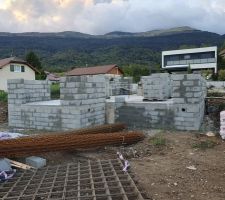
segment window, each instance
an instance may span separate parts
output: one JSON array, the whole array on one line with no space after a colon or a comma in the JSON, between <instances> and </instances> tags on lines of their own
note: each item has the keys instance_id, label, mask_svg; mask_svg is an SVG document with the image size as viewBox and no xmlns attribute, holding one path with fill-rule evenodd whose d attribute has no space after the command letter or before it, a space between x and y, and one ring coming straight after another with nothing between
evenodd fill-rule
<instances>
[{"instance_id":1,"label":"window","mask_svg":"<svg viewBox=\"0 0 225 200\"><path fill-rule=\"evenodd\" d=\"M184 59L186 60L191 58L191 56L187 54L188 55L184 55Z\"/></svg>"},{"instance_id":2,"label":"window","mask_svg":"<svg viewBox=\"0 0 225 200\"><path fill-rule=\"evenodd\" d=\"M25 67L23 66L21 66L21 72L25 72Z\"/></svg>"},{"instance_id":3,"label":"window","mask_svg":"<svg viewBox=\"0 0 225 200\"><path fill-rule=\"evenodd\" d=\"M10 71L13 72L25 72L25 67L24 66L16 65L10 65Z\"/></svg>"},{"instance_id":4,"label":"window","mask_svg":"<svg viewBox=\"0 0 225 200\"><path fill-rule=\"evenodd\" d=\"M21 72L21 66L15 65L14 66L14 72Z\"/></svg>"}]
</instances>

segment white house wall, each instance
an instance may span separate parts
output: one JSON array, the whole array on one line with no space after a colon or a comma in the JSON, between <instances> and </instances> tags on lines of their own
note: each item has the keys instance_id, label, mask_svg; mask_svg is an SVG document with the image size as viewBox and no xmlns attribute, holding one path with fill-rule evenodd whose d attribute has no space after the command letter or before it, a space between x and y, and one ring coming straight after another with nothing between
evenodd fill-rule
<instances>
[{"instance_id":1,"label":"white house wall","mask_svg":"<svg viewBox=\"0 0 225 200\"><path fill-rule=\"evenodd\" d=\"M17 65L24 66L25 72L11 72L10 69L10 64L9 64L5 66L1 69L0 70L0 90L8 91L7 90L7 80L12 79L20 79L22 78L26 80L35 80L35 73L33 69L32 69L28 66L24 64L20 65L21 64L14 64Z\"/></svg>"}]
</instances>

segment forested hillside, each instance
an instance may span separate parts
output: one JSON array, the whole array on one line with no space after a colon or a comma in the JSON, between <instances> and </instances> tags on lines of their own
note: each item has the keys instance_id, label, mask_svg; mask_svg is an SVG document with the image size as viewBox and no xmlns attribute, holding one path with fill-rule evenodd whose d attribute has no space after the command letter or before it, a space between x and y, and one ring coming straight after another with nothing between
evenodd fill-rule
<instances>
[{"instance_id":1,"label":"forested hillside","mask_svg":"<svg viewBox=\"0 0 225 200\"><path fill-rule=\"evenodd\" d=\"M40 58L45 69L52 71L65 71L77 66L89 66L115 63L121 66L126 66L132 64L136 64L146 66L153 68L160 65L161 55L161 51L186 47L196 47L216 45L221 46L225 40L225 36L213 33L195 30L173 31L153 32L148 32L140 34L133 34L118 32L111 33L101 36L92 36L85 34L73 32L53 33L23 33L19 34L1 33L0 36L0 57L3 58L8 57L11 55L18 56L22 58L30 51L34 51Z\"/></svg>"}]
</instances>

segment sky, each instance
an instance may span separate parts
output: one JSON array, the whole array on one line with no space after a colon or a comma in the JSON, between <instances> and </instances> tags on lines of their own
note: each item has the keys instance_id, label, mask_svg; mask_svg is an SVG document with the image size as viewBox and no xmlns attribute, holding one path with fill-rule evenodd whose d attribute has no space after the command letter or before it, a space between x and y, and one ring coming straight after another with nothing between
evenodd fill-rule
<instances>
[{"instance_id":1,"label":"sky","mask_svg":"<svg viewBox=\"0 0 225 200\"><path fill-rule=\"evenodd\" d=\"M91 34L104 34L112 31L141 32L158 29L163 29L182 26L189 26L198 29L217 33L221 34L225 34L225 0L0 0L0 32L49 32L72 31L76 31Z\"/></svg>"}]
</instances>

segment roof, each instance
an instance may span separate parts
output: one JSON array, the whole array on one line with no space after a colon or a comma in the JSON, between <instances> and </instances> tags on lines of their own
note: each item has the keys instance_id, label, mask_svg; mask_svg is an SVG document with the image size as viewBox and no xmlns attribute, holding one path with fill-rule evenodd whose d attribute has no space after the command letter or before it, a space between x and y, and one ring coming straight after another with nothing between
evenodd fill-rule
<instances>
[{"instance_id":1,"label":"roof","mask_svg":"<svg viewBox=\"0 0 225 200\"><path fill-rule=\"evenodd\" d=\"M66 73L68 74L65 75L70 76L88 75L93 75L102 74L106 74L112 70L113 68L118 67L121 72L123 73L121 69L115 64L111 64L113 65L108 65L100 66L90 67L76 68Z\"/></svg>"},{"instance_id":2,"label":"roof","mask_svg":"<svg viewBox=\"0 0 225 200\"><path fill-rule=\"evenodd\" d=\"M166 51L162 51L162 55L169 55L180 54L199 53L211 51L215 51L216 53L217 49L217 46L214 46L210 47L206 47L198 48L184 49L172 50Z\"/></svg>"},{"instance_id":3,"label":"roof","mask_svg":"<svg viewBox=\"0 0 225 200\"><path fill-rule=\"evenodd\" d=\"M60 81L60 77L55 74L45 71L46 76L47 75L46 79L50 81Z\"/></svg>"},{"instance_id":4,"label":"roof","mask_svg":"<svg viewBox=\"0 0 225 200\"><path fill-rule=\"evenodd\" d=\"M31 65L26 61L17 57L11 57L9 58L1 59L0 62L0 69L1 69L5 66L9 64L14 63L24 64L28 66L35 71L35 72L40 73L36 68Z\"/></svg>"}]
</instances>

